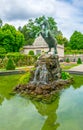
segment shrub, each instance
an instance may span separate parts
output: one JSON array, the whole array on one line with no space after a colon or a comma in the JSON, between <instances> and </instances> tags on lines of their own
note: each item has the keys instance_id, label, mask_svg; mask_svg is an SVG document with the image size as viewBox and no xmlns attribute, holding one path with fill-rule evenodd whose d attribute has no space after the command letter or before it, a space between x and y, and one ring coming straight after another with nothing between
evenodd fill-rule
<instances>
[{"instance_id":1,"label":"shrub","mask_svg":"<svg viewBox=\"0 0 83 130\"><path fill-rule=\"evenodd\" d=\"M65 51L65 54L83 54L83 50L71 50L71 48L70 47L66 47L64 51Z\"/></svg>"},{"instance_id":2,"label":"shrub","mask_svg":"<svg viewBox=\"0 0 83 130\"><path fill-rule=\"evenodd\" d=\"M0 54L6 54L6 52L5 48L4 48L0 46Z\"/></svg>"},{"instance_id":3,"label":"shrub","mask_svg":"<svg viewBox=\"0 0 83 130\"><path fill-rule=\"evenodd\" d=\"M8 62L8 58L6 56L3 60L2 58L2 68L5 68Z\"/></svg>"},{"instance_id":4,"label":"shrub","mask_svg":"<svg viewBox=\"0 0 83 130\"><path fill-rule=\"evenodd\" d=\"M3 63L1 58L0 61L0 68L3 68Z\"/></svg>"},{"instance_id":5,"label":"shrub","mask_svg":"<svg viewBox=\"0 0 83 130\"><path fill-rule=\"evenodd\" d=\"M15 52L15 53L0 54L1 63L2 65L0 65L3 68L6 66L5 64L7 64L7 62L5 62L5 59L8 59L11 58L14 62L15 63L15 66L20 67L20 66L26 66L27 65L28 66L28 65L34 65L34 63L36 62L37 59L37 56L36 55L26 55L26 54L21 54L21 53ZM7 61L7 60L6 61Z\"/></svg>"},{"instance_id":6,"label":"shrub","mask_svg":"<svg viewBox=\"0 0 83 130\"><path fill-rule=\"evenodd\" d=\"M78 64L82 64L81 58L78 58L77 63Z\"/></svg>"},{"instance_id":7,"label":"shrub","mask_svg":"<svg viewBox=\"0 0 83 130\"><path fill-rule=\"evenodd\" d=\"M65 62L69 63L70 62L69 58L66 58Z\"/></svg>"},{"instance_id":8,"label":"shrub","mask_svg":"<svg viewBox=\"0 0 83 130\"><path fill-rule=\"evenodd\" d=\"M15 66L13 60L10 58L9 58L6 66L6 70L15 70Z\"/></svg>"},{"instance_id":9,"label":"shrub","mask_svg":"<svg viewBox=\"0 0 83 130\"><path fill-rule=\"evenodd\" d=\"M34 55L34 51L32 50L30 50L28 54L29 55Z\"/></svg>"},{"instance_id":10,"label":"shrub","mask_svg":"<svg viewBox=\"0 0 83 130\"><path fill-rule=\"evenodd\" d=\"M22 66L29 65L33 65L37 59L38 58L34 55L29 55L17 53L8 53L7 56L8 58L12 58L16 65L17 66Z\"/></svg>"},{"instance_id":11,"label":"shrub","mask_svg":"<svg viewBox=\"0 0 83 130\"><path fill-rule=\"evenodd\" d=\"M30 80L31 75L29 71L28 73L24 74L21 78L20 77L19 84L26 85Z\"/></svg>"},{"instance_id":12,"label":"shrub","mask_svg":"<svg viewBox=\"0 0 83 130\"><path fill-rule=\"evenodd\" d=\"M71 52L71 48L69 47L65 47L64 50L65 54L70 54Z\"/></svg>"},{"instance_id":13,"label":"shrub","mask_svg":"<svg viewBox=\"0 0 83 130\"><path fill-rule=\"evenodd\" d=\"M3 59L5 58L5 54L0 54L0 58Z\"/></svg>"},{"instance_id":14,"label":"shrub","mask_svg":"<svg viewBox=\"0 0 83 130\"><path fill-rule=\"evenodd\" d=\"M71 75L67 72L62 72L61 75L61 77L63 80L71 78Z\"/></svg>"}]
</instances>

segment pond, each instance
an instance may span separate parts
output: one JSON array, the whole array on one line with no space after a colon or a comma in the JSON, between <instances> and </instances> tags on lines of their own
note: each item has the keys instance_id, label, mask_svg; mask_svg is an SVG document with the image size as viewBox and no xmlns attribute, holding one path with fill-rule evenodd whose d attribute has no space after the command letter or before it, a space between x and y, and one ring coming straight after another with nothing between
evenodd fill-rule
<instances>
[{"instance_id":1,"label":"pond","mask_svg":"<svg viewBox=\"0 0 83 130\"><path fill-rule=\"evenodd\" d=\"M7 94L3 94L0 90L0 130L82 130L83 128L83 80L82 82L83 76L76 76L74 77L76 82L68 87L60 91L58 96L55 101L50 104L48 104L40 102L33 101L29 99L22 97L19 95L11 95L8 88L5 93ZM0 83L0 88L3 87ZM4 81L5 83L5 80Z\"/></svg>"}]
</instances>

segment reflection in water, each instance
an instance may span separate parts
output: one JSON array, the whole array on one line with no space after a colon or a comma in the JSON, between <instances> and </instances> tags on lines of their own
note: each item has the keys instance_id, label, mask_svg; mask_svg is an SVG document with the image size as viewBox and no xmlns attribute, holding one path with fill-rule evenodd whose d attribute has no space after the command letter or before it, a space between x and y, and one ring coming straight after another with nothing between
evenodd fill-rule
<instances>
[{"instance_id":1,"label":"reflection in water","mask_svg":"<svg viewBox=\"0 0 83 130\"><path fill-rule=\"evenodd\" d=\"M12 96L10 100L4 99L0 107L0 130L30 130L56 130L59 125L58 123L55 124L57 118L56 111L56 110L58 107L59 98L57 98L57 100L51 104L46 104L38 102L33 102L33 103L29 100L21 97L17 95L13 97Z\"/></svg>"},{"instance_id":2,"label":"reflection in water","mask_svg":"<svg viewBox=\"0 0 83 130\"><path fill-rule=\"evenodd\" d=\"M73 86L69 87L71 88L65 90L60 97L59 106L57 111L57 115L58 119L57 117L57 122L61 123L60 124L60 127L56 130L83 130L83 86L81 86L81 87L77 89L73 88Z\"/></svg>"},{"instance_id":3,"label":"reflection in water","mask_svg":"<svg viewBox=\"0 0 83 130\"><path fill-rule=\"evenodd\" d=\"M0 130L12 130L10 129L15 130L41 130L42 127L44 123L45 119L43 116L38 113L36 108L35 107L31 102L31 101L25 99L18 96L16 96L10 99L11 100L4 99L4 100L1 106L0 107Z\"/></svg>"},{"instance_id":4,"label":"reflection in water","mask_svg":"<svg viewBox=\"0 0 83 130\"><path fill-rule=\"evenodd\" d=\"M83 130L83 93L82 78L79 78L79 84L77 80L74 85L61 91L59 95L55 101L50 104L46 104L41 102L31 101L18 95L14 95L8 94L12 92L8 89L6 89L6 92L2 91L0 91L0 130Z\"/></svg>"},{"instance_id":5,"label":"reflection in water","mask_svg":"<svg viewBox=\"0 0 83 130\"><path fill-rule=\"evenodd\" d=\"M38 111L42 116L46 116L46 119L42 128L42 130L57 130L57 127L59 127L59 123L55 123L57 118L56 111L58 107L59 100L59 96L53 103L49 104L38 103L36 102L34 103Z\"/></svg>"}]
</instances>

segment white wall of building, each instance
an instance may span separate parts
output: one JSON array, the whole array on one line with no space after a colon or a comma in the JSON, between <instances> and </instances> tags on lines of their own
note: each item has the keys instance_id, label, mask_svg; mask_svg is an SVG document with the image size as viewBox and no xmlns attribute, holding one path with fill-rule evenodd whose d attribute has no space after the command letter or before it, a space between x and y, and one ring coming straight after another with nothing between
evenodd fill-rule
<instances>
[{"instance_id":1,"label":"white wall of building","mask_svg":"<svg viewBox=\"0 0 83 130\"><path fill-rule=\"evenodd\" d=\"M30 50L33 50L35 54L35 55L39 52L40 53L44 52L48 52L49 49L47 44L41 35L37 37L34 42L33 45L30 46L26 45L28 46L24 46L24 50L23 48L24 54L28 54ZM64 56L64 46L62 45L57 45L57 51L60 58L63 58ZM52 50L53 52L53 49Z\"/></svg>"},{"instance_id":2,"label":"white wall of building","mask_svg":"<svg viewBox=\"0 0 83 130\"><path fill-rule=\"evenodd\" d=\"M38 47L36 48L35 46L34 48L29 46L24 46L24 54L28 54L30 50L33 50L36 56L38 50L39 51L42 53L43 52L48 52L49 48L47 47L48 48ZM63 58L64 56L64 46L58 45L57 46L57 51L60 58ZM52 50L53 52L53 49Z\"/></svg>"}]
</instances>

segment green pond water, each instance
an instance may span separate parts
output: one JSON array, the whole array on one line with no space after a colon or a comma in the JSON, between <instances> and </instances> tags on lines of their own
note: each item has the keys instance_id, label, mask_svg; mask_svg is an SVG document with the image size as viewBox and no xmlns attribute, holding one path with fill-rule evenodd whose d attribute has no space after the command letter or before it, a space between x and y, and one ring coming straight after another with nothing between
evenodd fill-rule
<instances>
[{"instance_id":1,"label":"green pond water","mask_svg":"<svg viewBox=\"0 0 83 130\"><path fill-rule=\"evenodd\" d=\"M59 96L57 97L55 101L50 104L42 103L43 102L32 101L29 99L22 97L19 95L10 95L11 89L6 89L4 93L4 91L0 91L0 130L83 130L83 80L82 82L83 77L76 76L75 78L76 82L65 89L64 89L59 92ZM2 90L1 87L5 87L0 85L0 90ZM5 83L5 80L4 81Z\"/></svg>"}]
</instances>

